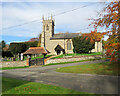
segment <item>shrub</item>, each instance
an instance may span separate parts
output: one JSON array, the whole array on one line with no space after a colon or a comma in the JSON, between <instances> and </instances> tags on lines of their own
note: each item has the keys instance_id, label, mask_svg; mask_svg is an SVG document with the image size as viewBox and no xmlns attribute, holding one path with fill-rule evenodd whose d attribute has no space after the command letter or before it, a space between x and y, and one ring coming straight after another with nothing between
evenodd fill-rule
<instances>
[{"instance_id":1,"label":"shrub","mask_svg":"<svg viewBox=\"0 0 120 96\"><path fill-rule=\"evenodd\" d=\"M13 54L9 51L2 51L2 55L3 59L5 57L13 57Z\"/></svg>"},{"instance_id":2,"label":"shrub","mask_svg":"<svg viewBox=\"0 0 120 96\"><path fill-rule=\"evenodd\" d=\"M90 38L86 37L78 36L80 37L75 37L72 39L73 45L74 49L73 47L73 52L78 53L89 53L89 51L90 51L94 48L94 44L90 43Z\"/></svg>"}]
</instances>

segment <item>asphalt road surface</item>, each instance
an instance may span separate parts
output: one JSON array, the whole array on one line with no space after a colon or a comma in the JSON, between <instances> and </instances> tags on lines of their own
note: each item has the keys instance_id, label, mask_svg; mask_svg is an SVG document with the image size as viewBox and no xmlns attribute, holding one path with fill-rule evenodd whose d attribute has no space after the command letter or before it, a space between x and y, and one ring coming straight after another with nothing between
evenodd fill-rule
<instances>
[{"instance_id":1,"label":"asphalt road surface","mask_svg":"<svg viewBox=\"0 0 120 96\"><path fill-rule=\"evenodd\" d=\"M120 79L120 77L116 76L100 75L83 74L67 73L62 73L54 71L57 69L55 68L57 68L69 66L80 65L87 64L91 64L101 62L106 62L103 60L99 60L97 61L91 61L75 63L67 64L58 65L54 65L42 67L41 66L28 68L20 69L3 70L2 72L2 76L7 77L18 78L16 79L26 80L34 82L39 82L45 84L49 84L59 86L63 86L61 87L77 90L83 92L93 93L102 94L117 94L119 93L118 90L119 83L118 82Z\"/></svg>"}]
</instances>

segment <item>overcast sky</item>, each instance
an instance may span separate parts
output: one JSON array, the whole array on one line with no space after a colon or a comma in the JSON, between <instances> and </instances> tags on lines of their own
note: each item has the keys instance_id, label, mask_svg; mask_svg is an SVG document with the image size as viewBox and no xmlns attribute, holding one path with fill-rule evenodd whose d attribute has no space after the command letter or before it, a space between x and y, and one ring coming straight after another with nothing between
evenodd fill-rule
<instances>
[{"instance_id":1,"label":"overcast sky","mask_svg":"<svg viewBox=\"0 0 120 96\"><path fill-rule=\"evenodd\" d=\"M2 29L3 27L2 34L2 39L6 41L8 43L14 41L24 41L34 37L38 37L38 36L42 31L42 16L44 15L47 20L47 17L51 16L51 13L53 15L60 14L58 15L54 17L55 23L55 33L63 32L70 32L75 33L80 32L85 33L89 33L94 28L88 28L88 26L90 23L90 21L88 19L92 17L93 18L97 18L98 14L98 12L100 12L104 6L105 5L101 2L2 2L2 10L0 10L2 14L2 16L0 13L0 17L2 17ZM67 13L61 14L59 13L65 12ZM77 9L73 11L70 11L74 9ZM104 30L100 30L98 31L102 31ZM20 26L18 25L22 25L23 26ZM31 22L34 21L36 22ZM26 23L28 24L23 24ZM13 28L10 28L11 27Z\"/></svg>"}]
</instances>

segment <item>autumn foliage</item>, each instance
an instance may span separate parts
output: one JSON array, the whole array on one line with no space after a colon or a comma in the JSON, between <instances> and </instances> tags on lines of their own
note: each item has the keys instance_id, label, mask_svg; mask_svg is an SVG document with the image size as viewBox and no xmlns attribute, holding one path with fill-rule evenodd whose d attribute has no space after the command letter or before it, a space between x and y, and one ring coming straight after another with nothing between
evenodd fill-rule
<instances>
[{"instance_id":1,"label":"autumn foliage","mask_svg":"<svg viewBox=\"0 0 120 96\"><path fill-rule=\"evenodd\" d=\"M93 31L90 32L92 33L85 33L81 35L84 37L86 37L90 38L90 42L92 43L101 41L101 40L106 33L107 32L104 32L100 33L102 32L97 32L97 29ZM86 39L87 39L88 38L86 38Z\"/></svg>"},{"instance_id":2,"label":"autumn foliage","mask_svg":"<svg viewBox=\"0 0 120 96\"><path fill-rule=\"evenodd\" d=\"M105 14L100 14L99 18L97 19L93 19L95 20L91 19L92 20L93 20L91 24L90 23L91 27L93 25L95 29L95 30L101 27L104 28L105 28L106 32L106 35L110 36L109 37L109 38L106 43L104 48L106 49L106 54L110 60L111 61L117 61L117 59L120 53L120 39L119 41L120 37L120 0L118 3L118 0L114 1L116 0L113 1L115 2L110 2L108 3L107 1L107 6L105 7L103 11L104 13ZM96 34L96 31L94 32L94 31L90 33L92 34L93 32L93 35L98 35L97 36L95 36L99 38L99 34L98 33Z\"/></svg>"}]
</instances>

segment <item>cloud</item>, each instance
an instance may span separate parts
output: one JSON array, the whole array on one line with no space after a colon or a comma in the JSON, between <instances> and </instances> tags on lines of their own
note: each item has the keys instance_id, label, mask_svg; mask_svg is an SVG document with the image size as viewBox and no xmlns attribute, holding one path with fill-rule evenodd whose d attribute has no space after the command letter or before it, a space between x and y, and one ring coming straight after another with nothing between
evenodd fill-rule
<instances>
[{"instance_id":1,"label":"cloud","mask_svg":"<svg viewBox=\"0 0 120 96\"><path fill-rule=\"evenodd\" d=\"M21 36L33 37L38 36L38 34L42 32L42 21L41 23L42 15L43 15L46 17L50 16L52 14L54 15L63 12L77 8L80 8L77 10L68 12L64 14L59 15L55 17L54 16L55 22L55 32L60 32L60 31L64 32L68 31L69 32L76 32L81 31L80 29L85 29L81 32L86 32L90 31L84 28L88 27L88 24L91 22L87 19L91 17L96 17L96 13L95 10L99 10L102 8L99 3L82 2L78 3L51 3L45 2L47 3L41 2L42 3L36 2L10 2L5 2L3 3L2 4L2 20L3 22L2 27L5 28L10 27L8 26L13 26L21 24L28 22L30 22L32 23L29 23L25 25L9 29L5 30L3 30L2 34L4 35L17 36ZM88 6L83 8L81 7L85 5L87 5ZM35 21L33 20L37 20L37 22L31 22L32 21Z\"/></svg>"}]
</instances>

